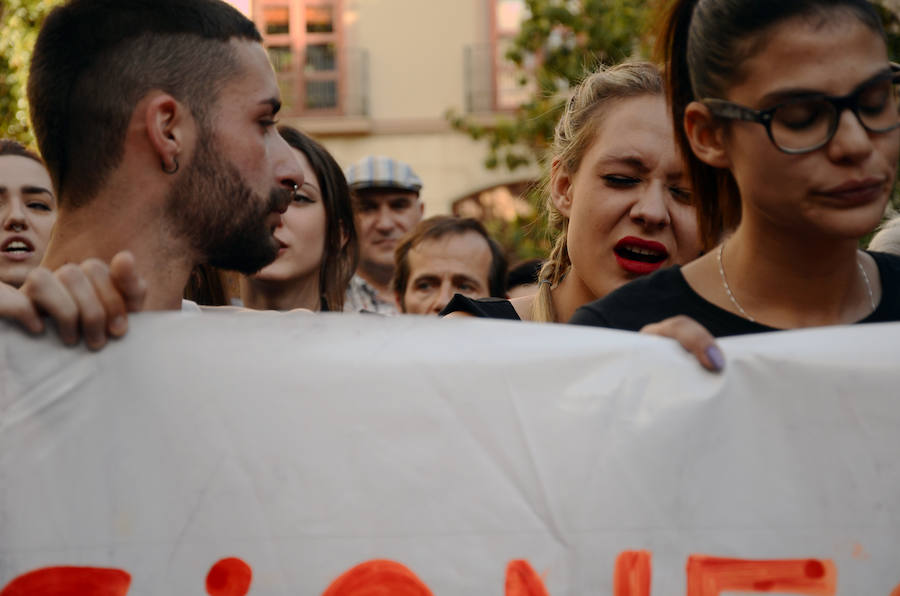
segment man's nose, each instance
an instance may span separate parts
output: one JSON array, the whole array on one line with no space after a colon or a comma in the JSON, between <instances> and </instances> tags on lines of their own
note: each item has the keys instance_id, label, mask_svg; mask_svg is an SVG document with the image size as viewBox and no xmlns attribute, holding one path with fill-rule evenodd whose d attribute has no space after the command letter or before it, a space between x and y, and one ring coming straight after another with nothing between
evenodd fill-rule
<instances>
[{"instance_id":1,"label":"man's nose","mask_svg":"<svg viewBox=\"0 0 900 596\"><path fill-rule=\"evenodd\" d=\"M304 184L304 176L299 157L287 142L279 134L273 153L275 178L278 186L292 190L297 189Z\"/></svg>"},{"instance_id":2,"label":"man's nose","mask_svg":"<svg viewBox=\"0 0 900 596\"><path fill-rule=\"evenodd\" d=\"M389 205L383 204L378 208L375 224L376 228L381 231L388 232L394 228L395 222Z\"/></svg>"},{"instance_id":3,"label":"man's nose","mask_svg":"<svg viewBox=\"0 0 900 596\"><path fill-rule=\"evenodd\" d=\"M445 308L456 292L454 287L449 282L441 285L440 291L437 296L435 302L432 307L433 314L438 314Z\"/></svg>"}]
</instances>

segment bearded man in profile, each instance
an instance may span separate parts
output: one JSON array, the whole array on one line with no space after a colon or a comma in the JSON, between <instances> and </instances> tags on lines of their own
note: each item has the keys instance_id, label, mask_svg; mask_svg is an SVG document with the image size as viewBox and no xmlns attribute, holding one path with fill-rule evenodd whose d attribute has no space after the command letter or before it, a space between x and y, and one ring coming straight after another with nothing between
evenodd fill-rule
<instances>
[{"instance_id":1,"label":"bearded man in profile","mask_svg":"<svg viewBox=\"0 0 900 596\"><path fill-rule=\"evenodd\" d=\"M278 245L272 234L291 198L291 189L303 183L302 173L295 156L275 128L275 115L280 108L279 88L254 24L221 0L71 0L48 15L34 48L28 88L34 130L59 198L59 218L42 265L50 270L91 259L109 263L119 251L131 251L137 273L147 282L145 309L179 309L183 288L194 266L202 262L251 274L276 258Z\"/></svg>"}]
</instances>

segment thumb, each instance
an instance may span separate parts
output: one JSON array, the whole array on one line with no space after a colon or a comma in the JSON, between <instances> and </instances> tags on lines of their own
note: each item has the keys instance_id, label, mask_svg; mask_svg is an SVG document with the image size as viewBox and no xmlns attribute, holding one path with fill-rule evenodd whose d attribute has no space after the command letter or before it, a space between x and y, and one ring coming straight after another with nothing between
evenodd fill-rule
<instances>
[{"instance_id":1,"label":"thumb","mask_svg":"<svg viewBox=\"0 0 900 596\"><path fill-rule=\"evenodd\" d=\"M123 251L116 254L110 262L110 275L113 282L122 295L128 312L137 312L142 311L147 291L147 284L137 271L135 259L131 251Z\"/></svg>"}]
</instances>

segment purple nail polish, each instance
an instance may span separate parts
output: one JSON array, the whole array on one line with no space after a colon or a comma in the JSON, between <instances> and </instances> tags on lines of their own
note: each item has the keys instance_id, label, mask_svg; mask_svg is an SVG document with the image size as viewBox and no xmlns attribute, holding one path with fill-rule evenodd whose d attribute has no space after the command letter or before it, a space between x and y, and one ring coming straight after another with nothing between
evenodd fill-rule
<instances>
[{"instance_id":1,"label":"purple nail polish","mask_svg":"<svg viewBox=\"0 0 900 596\"><path fill-rule=\"evenodd\" d=\"M706 355L716 371L720 371L724 369L725 365L725 359L720 349L715 345L711 345L706 350Z\"/></svg>"}]
</instances>

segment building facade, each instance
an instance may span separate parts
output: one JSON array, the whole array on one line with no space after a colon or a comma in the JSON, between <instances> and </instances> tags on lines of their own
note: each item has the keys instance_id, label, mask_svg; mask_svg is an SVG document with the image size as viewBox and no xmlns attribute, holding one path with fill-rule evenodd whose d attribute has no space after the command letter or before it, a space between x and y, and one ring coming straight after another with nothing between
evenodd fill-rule
<instances>
[{"instance_id":1,"label":"building facade","mask_svg":"<svg viewBox=\"0 0 900 596\"><path fill-rule=\"evenodd\" d=\"M487 147L452 129L444 115L450 108L488 122L500 113L514 108L525 96L510 65L504 60L505 45L516 32L524 10L524 0L232 0L233 4L253 18L264 37L264 42L277 73L285 105L280 121L296 127L321 141L344 167L369 154L387 155L410 163L424 181L422 194L427 214L445 213L488 192L491 197L504 196L504 187L516 189L538 177L537 167L488 170L483 165Z\"/></svg>"}]
</instances>

